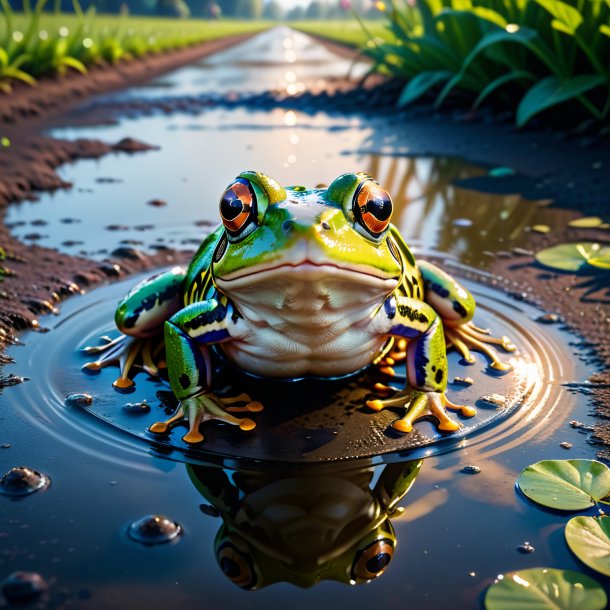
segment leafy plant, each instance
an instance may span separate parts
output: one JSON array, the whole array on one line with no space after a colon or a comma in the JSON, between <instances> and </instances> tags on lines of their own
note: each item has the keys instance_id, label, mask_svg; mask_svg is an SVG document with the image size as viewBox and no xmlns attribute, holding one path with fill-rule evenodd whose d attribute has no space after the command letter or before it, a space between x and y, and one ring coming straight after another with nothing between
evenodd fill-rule
<instances>
[{"instance_id":1,"label":"leafy plant","mask_svg":"<svg viewBox=\"0 0 610 610\"><path fill-rule=\"evenodd\" d=\"M523 470L518 479L517 483L522 492L533 501L548 507L561 510L582 510L593 506L610 494L610 469L602 463L594 460L577 459L573 460L544 460L529 466Z\"/></svg>"},{"instance_id":2,"label":"leafy plant","mask_svg":"<svg viewBox=\"0 0 610 610\"><path fill-rule=\"evenodd\" d=\"M610 270L610 247L601 245L594 242L575 243L561 244L544 249L535 254L536 261L545 266L562 271L575 272L579 271L588 266L596 269L605 270Z\"/></svg>"},{"instance_id":3,"label":"leafy plant","mask_svg":"<svg viewBox=\"0 0 610 610\"><path fill-rule=\"evenodd\" d=\"M15 80L34 86L40 76L48 74L62 74L70 69L85 73L90 65L102 62L115 63L132 59L150 53L156 53L187 46L233 34L259 31L270 25L259 22L209 22L198 20L183 21L172 19L146 18L134 18L124 14L118 17L96 15L94 6L85 12L81 8L77 0L73 0L74 14L66 15L58 12L59 3L55 0L55 13L43 13L48 0L38 0L33 8L26 1L23 13L15 13L8 0L0 0L0 91L9 93Z\"/></svg>"},{"instance_id":4,"label":"leafy plant","mask_svg":"<svg viewBox=\"0 0 610 610\"><path fill-rule=\"evenodd\" d=\"M572 571L543 568L534 568L510 573L501 576L489 588L485 597L485 604L486 610L603 610L607 603L607 597L602 587L593 579L585 575Z\"/></svg>"},{"instance_id":5,"label":"leafy plant","mask_svg":"<svg viewBox=\"0 0 610 610\"><path fill-rule=\"evenodd\" d=\"M578 516L571 519L567 524L565 530L565 538L572 552L584 563L593 569L610 577L610 516L603 515L599 517Z\"/></svg>"},{"instance_id":6,"label":"leafy plant","mask_svg":"<svg viewBox=\"0 0 610 610\"><path fill-rule=\"evenodd\" d=\"M600 120L606 119L610 109L610 3L597 0L420 0L414 6L407 0L391 0L391 7L387 12L387 27L396 41L374 41L363 51L374 60L373 70L401 78L407 81L398 101L398 105L408 105L433 89L436 93L436 105L440 107L449 96L459 94L471 100L474 109L493 96L516 113L516 123L521 128L538 114L569 101L579 104L588 115Z\"/></svg>"}]
</instances>

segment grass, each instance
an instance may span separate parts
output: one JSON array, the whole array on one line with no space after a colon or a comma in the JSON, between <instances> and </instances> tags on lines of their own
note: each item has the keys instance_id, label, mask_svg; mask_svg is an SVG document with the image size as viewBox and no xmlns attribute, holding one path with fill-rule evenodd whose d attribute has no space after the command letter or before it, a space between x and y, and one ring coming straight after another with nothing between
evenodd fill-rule
<instances>
[{"instance_id":1,"label":"grass","mask_svg":"<svg viewBox=\"0 0 610 610\"><path fill-rule=\"evenodd\" d=\"M149 17L143 18L124 15L97 15L92 11L82 12L75 2L76 14L43 13L45 0L39 0L35 8L27 13L14 13L7 0L0 0L3 15L0 24L0 91L10 92L13 82L19 81L34 85L40 76L50 74L62 74L70 69L86 73L89 66L105 62L112 64L133 59L147 54L182 48L231 35L256 32L269 27L267 22L183 20Z\"/></svg>"},{"instance_id":2,"label":"grass","mask_svg":"<svg viewBox=\"0 0 610 610\"><path fill-rule=\"evenodd\" d=\"M610 114L610 0L418 0L417 5L405 0L393 0L386 8L387 25L395 35L396 41L376 41L365 50L375 63L373 69L402 79L406 82L398 103L406 105L431 92L435 93L435 106L442 106L450 96L468 99L474 108L492 100L502 108L514 111L517 125L521 128L538 115L561 109L562 128L586 119L606 123Z\"/></svg>"},{"instance_id":3,"label":"grass","mask_svg":"<svg viewBox=\"0 0 610 610\"><path fill-rule=\"evenodd\" d=\"M378 43L384 42L395 43L395 38L384 20L363 20L364 28L356 19L348 20L307 21L289 22L289 26L305 33L320 36L339 43L356 48L365 48L371 39L377 40Z\"/></svg>"}]
</instances>

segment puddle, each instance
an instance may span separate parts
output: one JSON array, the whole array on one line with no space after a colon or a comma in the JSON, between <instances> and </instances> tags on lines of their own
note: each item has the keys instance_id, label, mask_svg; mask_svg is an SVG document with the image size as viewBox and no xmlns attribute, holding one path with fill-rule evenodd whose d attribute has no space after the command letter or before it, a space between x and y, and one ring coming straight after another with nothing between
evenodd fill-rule
<instances>
[{"instance_id":1,"label":"puddle","mask_svg":"<svg viewBox=\"0 0 610 610\"><path fill-rule=\"evenodd\" d=\"M75 349L109 330L115 301L125 292L125 283L110 285L64 302L59 317L46 317L47 334L26 333L9 354L18 362L6 366L6 373L32 379L5 390L0 397L0 474L20 464L47 475L53 484L18 501L0 496L3 574L18 570L38 571L51 585L46 607L184 609L200 604L214 609L307 607L470 609L480 606L481 594L499 573L541 565L588 572L569 552L562 537L565 515L537 509L515 493L514 482L521 469L539 459L593 457L585 433L568 425L573 420L592 425L587 397L562 385L587 380L592 368L577 357L572 338L558 324L542 325L533 321L541 312L479 283L466 265L484 269L488 252L522 247L527 225L565 226L563 214L514 195L493 195L460 188L451 183L488 172L454 159L409 158L407 136L385 122L278 110L266 113L215 109L198 114L124 119L114 126L56 129L58 138L94 137L115 141L129 135L161 146L160 150L130 157L113 156L63 166L59 173L76 187L8 208L7 219L15 235L40 234L35 243L100 258L127 242L147 250L164 245L192 249L217 221L217 202L227 183L243 169L260 169L287 185L328 183L344 171L367 170L393 194L396 223L417 254L439 254L445 268L465 280L480 302L480 322L514 337L521 350L516 373L496 379L485 374L481 360L468 370L451 358L451 375L473 376L480 385L450 391L472 403L488 392L512 397L506 412L480 408L477 423L454 441L436 438L430 424L420 426L431 442L412 452L394 444L374 460L293 467L253 440L246 468L234 449L219 441L214 449L190 451L176 439L155 443L143 430L160 411L157 392L167 386L138 376L136 393L122 396L109 389L114 370L89 378L79 369L84 359ZM349 66L306 37L277 29L144 87L127 91L124 96L186 95L229 90L260 90L307 81L315 75L334 76ZM150 523L181 532L153 548L129 537L130 526L136 522L154 536ZM285 438L293 459L304 454L296 424ZM64 406L66 395L91 393L93 405ZM370 456L370 438L365 437L350 448L354 456ZM127 413L121 406L145 399L151 409ZM333 459L331 441L316 446L320 460ZM363 577L385 570L367 586L358 586ZM536 550L525 555L518 550L527 540ZM414 482L404 498L398 481ZM358 412L361 424L381 417ZM367 551L376 560L363 566L359 561ZM426 457L420 471L414 458ZM168 205L147 205L157 199ZM371 547L378 537L385 545Z\"/></svg>"}]
</instances>

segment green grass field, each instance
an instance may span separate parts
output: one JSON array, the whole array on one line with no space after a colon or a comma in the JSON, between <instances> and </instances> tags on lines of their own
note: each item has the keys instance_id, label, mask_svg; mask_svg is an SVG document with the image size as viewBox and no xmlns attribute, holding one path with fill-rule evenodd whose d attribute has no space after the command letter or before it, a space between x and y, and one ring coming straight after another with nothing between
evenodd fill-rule
<instances>
[{"instance_id":1,"label":"green grass field","mask_svg":"<svg viewBox=\"0 0 610 610\"><path fill-rule=\"evenodd\" d=\"M19 81L34 85L37 78L44 74L60 74L70 69L86 72L88 66L102 62L113 63L130 60L147 54L185 47L235 34L254 33L268 28L272 24L263 22L186 20L148 17L144 18L124 15L96 15L92 12L73 14L56 14L42 13L40 9L44 3L39 1L38 9L28 14L13 13L6 0L0 0L3 14L0 18L0 90L10 92L12 83Z\"/></svg>"},{"instance_id":2,"label":"green grass field","mask_svg":"<svg viewBox=\"0 0 610 610\"><path fill-rule=\"evenodd\" d=\"M395 43L395 38L389 29L385 20L367 20L363 21L366 31L356 19L351 20L331 21L308 21L288 22L289 26L305 33L321 36L330 40L356 48L361 48L365 47L371 38L382 40L388 43Z\"/></svg>"}]
</instances>

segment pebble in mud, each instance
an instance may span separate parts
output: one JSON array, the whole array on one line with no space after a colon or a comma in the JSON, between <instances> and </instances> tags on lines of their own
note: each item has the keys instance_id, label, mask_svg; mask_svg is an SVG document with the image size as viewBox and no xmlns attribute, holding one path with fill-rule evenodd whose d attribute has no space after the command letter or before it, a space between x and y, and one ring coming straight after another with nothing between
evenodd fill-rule
<instances>
[{"instance_id":1,"label":"pebble in mud","mask_svg":"<svg viewBox=\"0 0 610 610\"><path fill-rule=\"evenodd\" d=\"M535 548L527 541L525 541L525 542L517 547L517 551L522 554L529 554L535 551Z\"/></svg>"},{"instance_id":2,"label":"pebble in mud","mask_svg":"<svg viewBox=\"0 0 610 610\"><path fill-rule=\"evenodd\" d=\"M40 574L33 572L18 571L12 573L2 582L1 589L4 596L7 601L12 604L24 604L33 601L48 589L47 584Z\"/></svg>"},{"instance_id":3,"label":"pebble in mud","mask_svg":"<svg viewBox=\"0 0 610 610\"><path fill-rule=\"evenodd\" d=\"M91 395L84 393L72 393L65 397L64 403L66 406L73 407L81 407L90 406L93 402L93 398Z\"/></svg>"},{"instance_id":4,"label":"pebble in mud","mask_svg":"<svg viewBox=\"0 0 610 610\"><path fill-rule=\"evenodd\" d=\"M473 475L478 474L481 472L481 468L475 465L465 465L461 470L461 472L466 474Z\"/></svg>"},{"instance_id":5,"label":"pebble in mud","mask_svg":"<svg viewBox=\"0 0 610 610\"><path fill-rule=\"evenodd\" d=\"M127 403L123 406L123 410L131 414L144 414L150 412L150 406L145 399L144 401L133 403Z\"/></svg>"},{"instance_id":6,"label":"pebble in mud","mask_svg":"<svg viewBox=\"0 0 610 610\"><path fill-rule=\"evenodd\" d=\"M471 386L474 382L472 378L468 377L454 377L453 382L455 384L465 386Z\"/></svg>"},{"instance_id":7,"label":"pebble in mud","mask_svg":"<svg viewBox=\"0 0 610 610\"><path fill-rule=\"evenodd\" d=\"M129 536L136 541L146 545L154 545L167 543L177 538L182 532L182 527L177 523L165 516L161 515L147 515L131 523L128 530Z\"/></svg>"},{"instance_id":8,"label":"pebble in mud","mask_svg":"<svg viewBox=\"0 0 610 610\"><path fill-rule=\"evenodd\" d=\"M168 204L165 200L159 199L154 199L147 202L147 205L155 207L164 207Z\"/></svg>"},{"instance_id":9,"label":"pebble in mud","mask_svg":"<svg viewBox=\"0 0 610 610\"><path fill-rule=\"evenodd\" d=\"M544 324L554 324L560 322L561 320L560 316L556 314L551 313L547 313L542 315L537 318L536 319L537 322Z\"/></svg>"},{"instance_id":10,"label":"pebble in mud","mask_svg":"<svg viewBox=\"0 0 610 610\"><path fill-rule=\"evenodd\" d=\"M19 466L11 469L0 478L0 494L12 497L23 497L45 488L50 484L50 479L44 474L25 466Z\"/></svg>"},{"instance_id":11,"label":"pebble in mud","mask_svg":"<svg viewBox=\"0 0 610 610\"><path fill-rule=\"evenodd\" d=\"M566 442L561 442L560 445L561 448L568 450L572 448L572 443Z\"/></svg>"},{"instance_id":12,"label":"pebble in mud","mask_svg":"<svg viewBox=\"0 0 610 610\"><path fill-rule=\"evenodd\" d=\"M483 396L476 402L481 406L490 407L501 408L506 406L507 400L505 396L498 394L494 393L494 394Z\"/></svg>"}]
</instances>

